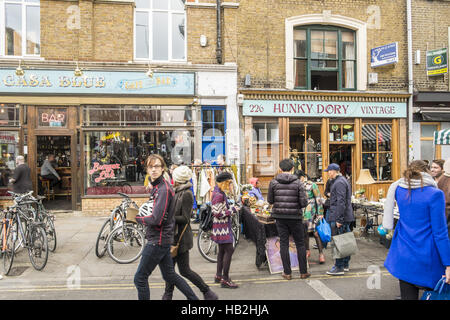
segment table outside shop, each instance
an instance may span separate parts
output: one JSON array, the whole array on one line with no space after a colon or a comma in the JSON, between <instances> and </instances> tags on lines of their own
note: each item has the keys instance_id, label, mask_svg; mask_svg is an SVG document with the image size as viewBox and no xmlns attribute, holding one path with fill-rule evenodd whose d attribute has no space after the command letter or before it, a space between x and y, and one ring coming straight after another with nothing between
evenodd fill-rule
<instances>
[{"instance_id":1,"label":"table outside shop","mask_svg":"<svg viewBox=\"0 0 450 320\"><path fill-rule=\"evenodd\" d=\"M252 213L250 208L246 206L243 206L240 211L240 215L243 226L243 233L246 237L254 242L256 246L256 256L255 263L258 269L259 269L264 262L267 261L266 252L266 239L272 237L278 236L277 228L276 227L275 222L268 222L264 223L258 220L258 218Z\"/></svg>"}]
</instances>

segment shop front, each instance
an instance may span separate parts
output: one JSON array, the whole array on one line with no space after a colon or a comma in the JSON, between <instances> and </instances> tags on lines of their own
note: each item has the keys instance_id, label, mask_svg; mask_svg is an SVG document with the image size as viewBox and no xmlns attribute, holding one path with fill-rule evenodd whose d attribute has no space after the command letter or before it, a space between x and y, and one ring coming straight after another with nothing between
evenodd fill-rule
<instances>
[{"instance_id":1,"label":"shop front","mask_svg":"<svg viewBox=\"0 0 450 320\"><path fill-rule=\"evenodd\" d=\"M368 199L378 200L381 195L385 195L390 184L400 177L400 173L406 162L406 138L407 94L332 93L316 92L271 92L251 90L241 92L245 97L242 110L244 119L245 141L246 149L250 151L246 155L247 177L259 177L263 187L266 191L270 180L279 172L278 164L281 159L288 158L293 160L297 169L305 171L312 181L317 182L322 192L327 178L326 172L322 171L331 163L337 163L340 167L341 174L351 182L353 191L364 188ZM361 169L369 169L375 183L371 185L356 185Z\"/></svg>"},{"instance_id":2,"label":"shop front","mask_svg":"<svg viewBox=\"0 0 450 320\"><path fill-rule=\"evenodd\" d=\"M6 191L12 189L7 180L15 168L15 158L20 154L24 154L31 169L34 191L48 197L47 206L51 209L81 210L87 213L105 214L121 200L116 193L120 191L130 194L139 203L147 200L148 196L144 186L145 171L142 162L150 153L157 153L163 156L168 165L175 163L191 163L196 154L201 154L201 143L195 152L195 141L201 141L201 131L195 129L201 127L201 107L195 103L195 72L154 73L150 78L144 72L112 71L86 71L82 76L74 77L72 70L27 70L23 76L17 76L14 69L1 69L0 74L0 142L1 154L0 167L2 179L0 187L2 204L7 205L11 198ZM55 155L53 165L60 178L60 182L51 188L51 192L46 192L47 187L41 174L41 167L48 155Z\"/></svg>"}]
</instances>

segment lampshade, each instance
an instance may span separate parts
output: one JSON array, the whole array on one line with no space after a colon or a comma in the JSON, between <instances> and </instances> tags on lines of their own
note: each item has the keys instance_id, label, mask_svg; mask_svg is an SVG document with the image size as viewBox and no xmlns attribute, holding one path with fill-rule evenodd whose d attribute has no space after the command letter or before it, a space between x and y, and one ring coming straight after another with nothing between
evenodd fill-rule
<instances>
[{"instance_id":1,"label":"lampshade","mask_svg":"<svg viewBox=\"0 0 450 320\"><path fill-rule=\"evenodd\" d=\"M370 173L369 169L361 169L360 172L358 179L355 183L359 185L373 184L375 181L372 177Z\"/></svg>"}]
</instances>

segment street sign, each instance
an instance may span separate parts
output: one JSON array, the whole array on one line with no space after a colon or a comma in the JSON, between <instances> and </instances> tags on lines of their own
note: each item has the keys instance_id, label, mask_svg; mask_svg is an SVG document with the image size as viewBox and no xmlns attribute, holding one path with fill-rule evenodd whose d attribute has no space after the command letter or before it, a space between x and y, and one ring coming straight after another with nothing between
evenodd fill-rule
<instances>
[{"instance_id":1,"label":"street sign","mask_svg":"<svg viewBox=\"0 0 450 320\"><path fill-rule=\"evenodd\" d=\"M426 58L427 56L427 75L430 76L436 76L444 74L448 72L448 63L447 48L441 48L443 49L439 49L427 51Z\"/></svg>"},{"instance_id":2,"label":"street sign","mask_svg":"<svg viewBox=\"0 0 450 320\"><path fill-rule=\"evenodd\" d=\"M399 62L398 61L398 44L399 43L396 42L389 44L378 47L371 49L371 67L373 68L391 64Z\"/></svg>"}]
</instances>

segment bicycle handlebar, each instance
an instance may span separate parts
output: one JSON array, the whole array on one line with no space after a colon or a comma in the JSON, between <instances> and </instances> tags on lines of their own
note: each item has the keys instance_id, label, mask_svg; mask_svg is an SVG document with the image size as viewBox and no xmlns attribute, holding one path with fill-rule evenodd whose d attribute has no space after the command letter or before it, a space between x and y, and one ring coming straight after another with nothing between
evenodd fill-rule
<instances>
[{"instance_id":1,"label":"bicycle handlebar","mask_svg":"<svg viewBox=\"0 0 450 320\"><path fill-rule=\"evenodd\" d=\"M119 194L121 196L129 199L130 197L126 194L119 192L116 193Z\"/></svg>"}]
</instances>

